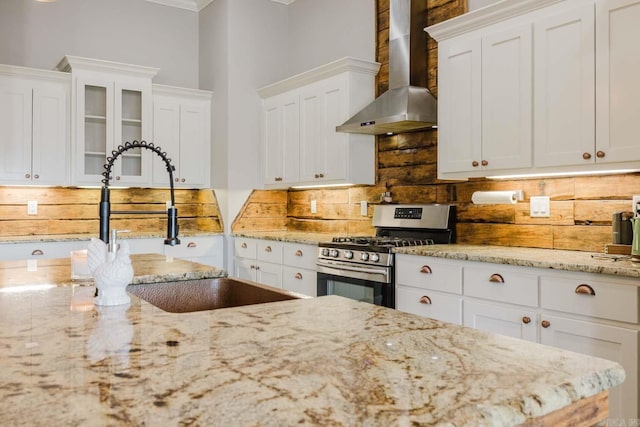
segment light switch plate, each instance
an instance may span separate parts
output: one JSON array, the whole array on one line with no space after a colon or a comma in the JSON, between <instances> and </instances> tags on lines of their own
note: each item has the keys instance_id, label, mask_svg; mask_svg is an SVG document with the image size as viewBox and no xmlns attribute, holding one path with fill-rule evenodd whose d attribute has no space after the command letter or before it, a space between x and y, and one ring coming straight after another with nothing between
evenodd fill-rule
<instances>
[{"instance_id":1,"label":"light switch plate","mask_svg":"<svg viewBox=\"0 0 640 427\"><path fill-rule=\"evenodd\" d=\"M534 196L530 198L530 217L550 217L550 198L547 196Z\"/></svg>"},{"instance_id":2,"label":"light switch plate","mask_svg":"<svg viewBox=\"0 0 640 427\"><path fill-rule=\"evenodd\" d=\"M312 214L318 213L317 212L317 205L316 200L311 200L310 205L310 209Z\"/></svg>"},{"instance_id":3,"label":"light switch plate","mask_svg":"<svg viewBox=\"0 0 640 427\"><path fill-rule=\"evenodd\" d=\"M30 215L37 215L38 213L38 202L33 200L31 200L27 202L27 214Z\"/></svg>"},{"instance_id":4,"label":"light switch plate","mask_svg":"<svg viewBox=\"0 0 640 427\"><path fill-rule=\"evenodd\" d=\"M361 201L360 204L360 214L363 216L367 216L368 214L368 205L367 201Z\"/></svg>"}]
</instances>

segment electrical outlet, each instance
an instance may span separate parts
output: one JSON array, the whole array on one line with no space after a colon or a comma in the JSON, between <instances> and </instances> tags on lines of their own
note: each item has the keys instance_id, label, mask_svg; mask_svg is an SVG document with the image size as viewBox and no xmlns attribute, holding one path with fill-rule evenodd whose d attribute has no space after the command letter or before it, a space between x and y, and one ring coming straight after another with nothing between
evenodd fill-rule
<instances>
[{"instance_id":1,"label":"electrical outlet","mask_svg":"<svg viewBox=\"0 0 640 427\"><path fill-rule=\"evenodd\" d=\"M30 215L37 215L38 213L38 202L33 200L31 200L27 202L27 214Z\"/></svg>"},{"instance_id":2,"label":"electrical outlet","mask_svg":"<svg viewBox=\"0 0 640 427\"><path fill-rule=\"evenodd\" d=\"M550 217L550 198L547 196L534 196L530 198L530 217Z\"/></svg>"},{"instance_id":3,"label":"electrical outlet","mask_svg":"<svg viewBox=\"0 0 640 427\"><path fill-rule=\"evenodd\" d=\"M168 200L164 203L166 204L166 210L167 210L172 207L172 204L170 200Z\"/></svg>"},{"instance_id":4,"label":"electrical outlet","mask_svg":"<svg viewBox=\"0 0 640 427\"><path fill-rule=\"evenodd\" d=\"M316 200L311 200L310 205L310 209L312 214L318 213L317 212L317 205Z\"/></svg>"},{"instance_id":5,"label":"electrical outlet","mask_svg":"<svg viewBox=\"0 0 640 427\"><path fill-rule=\"evenodd\" d=\"M367 216L368 214L368 205L367 201L361 201L360 204L360 214L363 216Z\"/></svg>"},{"instance_id":6,"label":"electrical outlet","mask_svg":"<svg viewBox=\"0 0 640 427\"><path fill-rule=\"evenodd\" d=\"M633 216L636 217L640 217L640 195L633 195L632 198L632 208Z\"/></svg>"}]
</instances>

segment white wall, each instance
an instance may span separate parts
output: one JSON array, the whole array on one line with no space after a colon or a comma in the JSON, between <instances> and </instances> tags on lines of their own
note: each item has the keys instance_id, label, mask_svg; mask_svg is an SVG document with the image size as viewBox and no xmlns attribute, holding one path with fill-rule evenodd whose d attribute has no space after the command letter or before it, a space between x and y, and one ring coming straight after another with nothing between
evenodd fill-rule
<instances>
[{"instance_id":1,"label":"white wall","mask_svg":"<svg viewBox=\"0 0 640 427\"><path fill-rule=\"evenodd\" d=\"M285 5L267 0L215 0L200 13L200 78L201 88L213 91L212 126L212 186L215 190L223 217L226 234L229 235L231 224L253 189L261 187L260 134L260 113L261 103L256 90L286 75L287 57L287 9ZM232 272L233 240L227 238L227 245L225 267Z\"/></svg>"},{"instance_id":2,"label":"white wall","mask_svg":"<svg viewBox=\"0 0 640 427\"><path fill-rule=\"evenodd\" d=\"M468 0L468 10L471 11L487 6L494 3L498 2L500 0Z\"/></svg>"},{"instance_id":3,"label":"white wall","mask_svg":"<svg viewBox=\"0 0 640 427\"><path fill-rule=\"evenodd\" d=\"M289 72L291 76L307 70L347 56L373 61L375 60L376 30L376 13L375 0L296 0L288 6L289 16Z\"/></svg>"},{"instance_id":4,"label":"white wall","mask_svg":"<svg viewBox=\"0 0 640 427\"><path fill-rule=\"evenodd\" d=\"M52 70L66 54L160 68L159 73L153 82L179 86L198 88L198 13L140 0L61 0L51 3L44 3L31 0L0 0L0 63Z\"/></svg>"}]
</instances>

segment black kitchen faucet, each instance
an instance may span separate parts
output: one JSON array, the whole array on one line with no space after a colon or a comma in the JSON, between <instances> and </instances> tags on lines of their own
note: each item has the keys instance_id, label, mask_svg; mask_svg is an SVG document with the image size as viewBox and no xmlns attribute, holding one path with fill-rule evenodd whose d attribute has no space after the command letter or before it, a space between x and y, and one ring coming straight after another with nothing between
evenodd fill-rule
<instances>
[{"instance_id":1,"label":"black kitchen faucet","mask_svg":"<svg viewBox=\"0 0 640 427\"><path fill-rule=\"evenodd\" d=\"M140 148L151 150L161 157L165 163L167 171L169 175L171 206L167 208L166 212L168 216L167 225L167 237L164 241L165 245L175 246L180 244L178 237L177 209L175 205L173 178L173 172L175 168L172 164L166 153L152 143L133 141L118 146L117 150L112 151L112 156L107 158L107 162L104 166L103 178L101 181L103 184L99 209L100 225L100 238L104 243L109 243L109 223L111 214L149 214L164 213L164 211L145 211L141 210L123 211L111 211L110 202L110 194L109 181L111 177L111 170L116 159L125 152L131 149Z\"/></svg>"}]
</instances>

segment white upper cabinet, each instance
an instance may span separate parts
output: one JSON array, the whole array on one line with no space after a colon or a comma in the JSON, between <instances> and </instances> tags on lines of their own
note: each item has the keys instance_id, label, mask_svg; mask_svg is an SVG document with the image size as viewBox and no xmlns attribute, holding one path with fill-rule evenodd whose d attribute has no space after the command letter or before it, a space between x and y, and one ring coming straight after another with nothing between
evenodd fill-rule
<instances>
[{"instance_id":1,"label":"white upper cabinet","mask_svg":"<svg viewBox=\"0 0 640 427\"><path fill-rule=\"evenodd\" d=\"M640 78L640 50L637 45L640 38L640 0L601 0L596 2L596 102L596 141L598 161L609 162L625 162L631 160L640 160L640 144L638 138L638 119L640 115Z\"/></svg>"},{"instance_id":2,"label":"white upper cabinet","mask_svg":"<svg viewBox=\"0 0 640 427\"><path fill-rule=\"evenodd\" d=\"M482 38L482 155L481 166L486 170L499 170L531 166L531 144L532 60L531 28L529 24L487 35Z\"/></svg>"},{"instance_id":3,"label":"white upper cabinet","mask_svg":"<svg viewBox=\"0 0 640 427\"><path fill-rule=\"evenodd\" d=\"M594 23L594 4L582 3L579 7L541 18L534 23L535 66L534 75L535 97L534 102L535 130L535 165L544 166L580 165L594 162L595 120L595 56L593 46L595 34Z\"/></svg>"},{"instance_id":4,"label":"white upper cabinet","mask_svg":"<svg viewBox=\"0 0 640 427\"><path fill-rule=\"evenodd\" d=\"M69 112L70 78L62 73L7 66L0 66L0 147L2 154L0 161L0 183L5 184L68 185L69 181L68 165L69 147Z\"/></svg>"},{"instance_id":5,"label":"white upper cabinet","mask_svg":"<svg viewBox=\"0 0 640 427\"><path fill-rule=\"evenodd\" d=\"M438 149L438 173L446 173L470 171L480 167L480 162L482 158L481 85L481 40L477 38L468 40L453 40L441 43L439 47L439 75L438 120L439 124L438 133L440 143Z\"/></svg>"},{"instance_id":6,"label":"white upper cabinet","mask_svg":"<svg viewBox=\"0 0 640 427\"><path fill-rule=\"evenodd\" d=\"M266 188L285 188L296 185L371 184L375 183L375 138L370 135L349 134L336 132L335 128L349 118L374 99L374 79L380 64L349 58L344 58L263 88L258 91L263 100L261 141L263 164L263 181Z\"/></svg>"},{"instance_id":7,"label":"white upper cabinet","mask_svg":"<svg viewBox=\"0 0 640 427\"><path fill-rule=\"evenodd\" d=\"M298 91L293 91L268 98L264 100L262 108L262 135L264 156L263 179L264 184L270 184L287 186L292 185L299 181L300 155L300 109Z\"/></svg>"},{"instance_id":8,"label":"white upper cabinet","mask_svg":"<svg viewBox=\"0 0 640 427\"><path fill-rule=\"evenodd\" d=\"M448 177L484 176L497 171L532 166L531 142L532 109L532 38L530 25L522 25L514 28L502 29L479 36L443 41L439 48L439 157L438 170L440 175L453 174Z\"/></svg>"},{"instance_id":9,"label":"white upper cabinet","mask_svg":"<svg viewBox=\"0 0 640 427\"><path fill-rule=\"evenodd\" d=\"M153 133L152 142L166 152L176 170L173 172L174 186L192 188L205 188L209 186L210 180L211 102L212 96L211 92L157 85L153 85ZM158 156L153 154L153 186L167 187L169 183L169 177L165 162Z\"/></svg>"},{"instance_id":10,"label":"white upper cabinet","mask_svg":"<svg viewBox=\"0 0 640 427\"><path fill-rule=\"evenodd\" d=\"M72 72L72 128L73 132L72 143L72 183L79 185L95 185L100 183L106 160L126 142L141 141L149 141L151 134L152 101L151 94L151 80L158 70L151 68L69 56L65 56L58 66L59 70ZM152 153L147 149L133 148L122 152L113 165L110 185L150 186L152 181L151 158Z\"/></svg>"},{"instance_id":11,"label":"white upper cabinet","mask_svg":"<svg viewBox=\"0 0 640 427\"><path fill-rule=\"evenodd\" d=\"M450 179L528 173L563 173L640 168L640 146L637 142L635 122L640 115L640 79L640 53L635 44L640 37L640 0L505 0L428 28L428 32L439 42L439 178Z\"/></svg>"}]
</instances>

